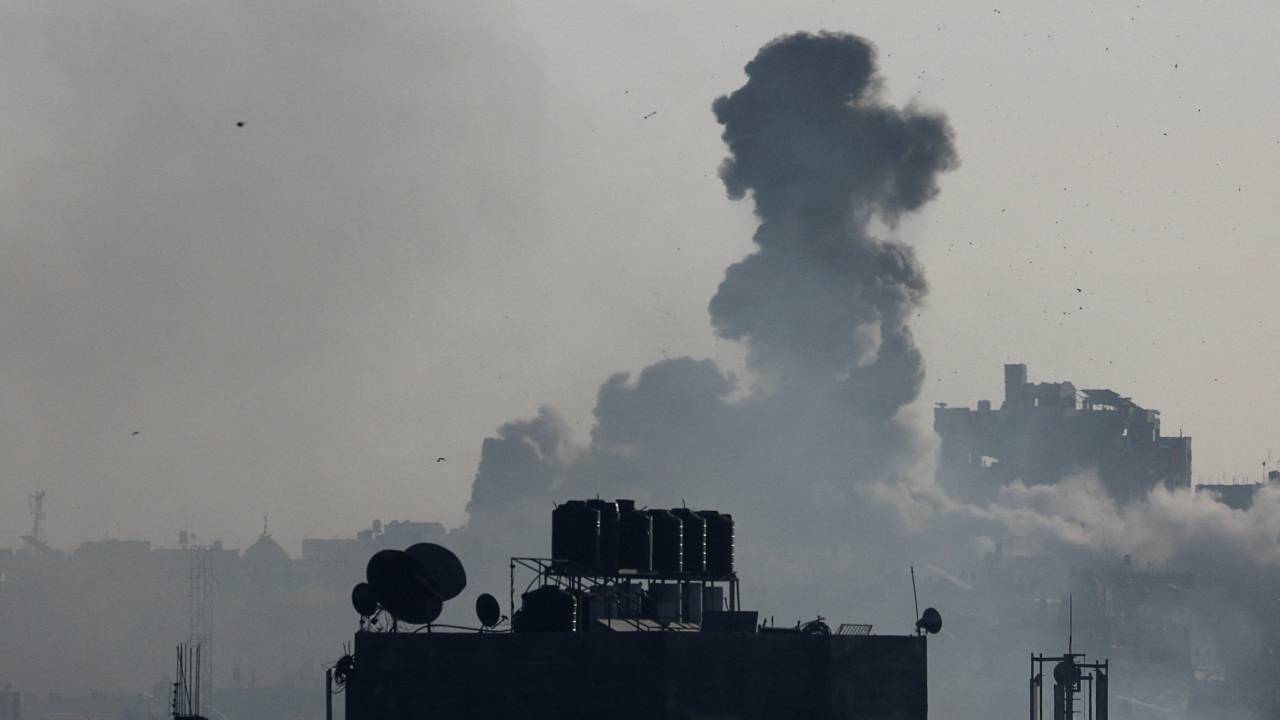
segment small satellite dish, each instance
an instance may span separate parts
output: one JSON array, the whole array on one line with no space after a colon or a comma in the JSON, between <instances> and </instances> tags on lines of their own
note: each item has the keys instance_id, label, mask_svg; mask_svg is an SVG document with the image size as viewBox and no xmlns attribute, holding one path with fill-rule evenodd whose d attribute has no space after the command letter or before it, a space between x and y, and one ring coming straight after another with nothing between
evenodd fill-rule
<instances>
[{"instance_id":1,"label":"small satellite dish","mask_svg":"<svg viewBox=\"0 0 1280 720\"><path fill-rule=\"evenodd\" d=\"M942 619L940 613L934 608L931 607L926 609L916 623L916 628L924 631L930 634L937 634L942 629Z\"/></svg>"},{"instance_id":2,"label":"small satellite dish","mask_svg":"<svg viewBox=\"0 0 1280 720\"><path fill-rule=\"evenodd\" d=\"M377 596L372 587L365 582L354 585L351 596L352 604L357 613L363 617L367 617L376 613L379 606Z\"/></svg>"},{"instance_id":3,"label":"small satellite dish","mask_svg":"<svg viewBox=\"0 0 1280 720\"><path fill-rule=\"evenodd\" d=\"M477 618L483 627L490 628L498 624L501 616L500 606L496 598L490 594L484 593L477 597L475 606Z\"/></svg>"},{"instance_id":4,"label":"small satellite dish","mask_svg":"<svg viewBox=\"0 0 1280 720\"><path fill-rule=\"evenodd\" d=\"M367 580L376 595L380 605L398 620L414 624L425 624L433 622L439 615L442 609L442 601L420 564L404 552L395 550L383 550L371 556L366 569Z\"/></svg>"},{"instance_id":5,"label":"small satellite dish","mask_svg":"<svg viewBox=\"0 0 1280 720\"><path fill-rule=\"evenodd\" d=\"M418 543L405 550L405 554L417 562L425 572L427 578L442 601L447 601L459 595L466 586L466 574L462 564L455 554L443 546L432 543Z\"/></svg>"}]
</instances>

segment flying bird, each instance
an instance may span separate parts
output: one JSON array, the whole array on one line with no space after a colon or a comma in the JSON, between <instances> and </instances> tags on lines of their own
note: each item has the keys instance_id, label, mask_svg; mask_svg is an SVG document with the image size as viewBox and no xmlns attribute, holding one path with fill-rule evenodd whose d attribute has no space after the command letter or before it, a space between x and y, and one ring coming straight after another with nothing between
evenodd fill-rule
<instances>
[{"instance_id":1,"label":"flying bird","mask_svg":"<svg viewBox=\"0 0 1280 720\"><path fill-rule=\"evenodd\" d=\"M131 434L131 436L136 436L140 435L140 431L133 431Z\"/></svg>"},{"instance_id":2,"label":"flying bird","mask_svg":"<svg viewBox=\"0 0 1280 720\"><path fill-rule=\"evenodd\" d=\"M657 114L657 110L654 110L645 115L644 115L642 119L648 119L653 116Z\"/></svg>"},{"instance_id":3,"label":"flying bird","mask_svg":"<svg viewBox=\"0 0 1280 720\"><path fill-rule=\"evenodd\" d=\"M442 457L438 457L436 460L436 463L445 462L447 462L446 458Z\"/></svg>"}]
</instances>

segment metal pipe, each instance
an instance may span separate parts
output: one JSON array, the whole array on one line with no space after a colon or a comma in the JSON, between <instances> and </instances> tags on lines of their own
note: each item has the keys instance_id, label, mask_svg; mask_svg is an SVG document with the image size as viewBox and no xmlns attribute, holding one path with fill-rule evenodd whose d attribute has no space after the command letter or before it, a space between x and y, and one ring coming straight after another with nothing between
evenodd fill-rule
<instances>
[{"instance_id":1,"label":"metal pipe","mask_svg":"<svg viewBox=\"0 0 1280 720\"><path fill-rule=\"evenodd\" d=\"M327 668L325 674L325 692L326 720L333 720L333 694L332 690L333 672L333 668Z\"/></svg>"},{"instance_id":2,"label":"metal pipe","mask_svg":"<svg viewBox=\"0 0 1280 720\"><path fill-rule=\"evenodd\" d=\"M1093 694L1093 675L1090 675L1085 678L1088 682L1088 720L1093 720L1094 709Z\"/></svg>"}]
</instances>

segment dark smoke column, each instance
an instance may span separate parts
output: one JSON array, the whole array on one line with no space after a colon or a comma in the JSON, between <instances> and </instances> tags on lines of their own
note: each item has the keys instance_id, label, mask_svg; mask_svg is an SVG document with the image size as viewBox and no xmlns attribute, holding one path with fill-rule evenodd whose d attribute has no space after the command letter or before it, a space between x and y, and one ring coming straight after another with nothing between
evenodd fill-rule
<instances>
[{"instance_id":1,"label":"dark smoke column","mask_svg":"<svg viewBox=\"0 0 1280 720\"><path fill-rule=\"evenodd\" d=\"M629 497L642 504L727 509L750 531L739 536L740 561L771 580L778 593L802 593L801 583L828 582L834 569L817 574L809 561L816 547L865 579L867 570L893 564L883 551L900 528L895 516L868 502L859 489L898 478L917 458L916 432L896 414L917 395L924 368L908 324L927 288L910 247L871 235L873 220L892 226L904 212L918 209L937 193L936 175L957 164L950 128L940 115L888 106L880 94L872 47L857 36L796 34L771 42L746 67L747 83L712 106L730 153L720 172L731 198L752 197L761 223L754 237L759 249L729 269L710 305L711 320L721 336L745 342L754 376L749 394L738 397L736 379L708 360L675 358L655 363L634 376L619 372L600 386L589 447L571 447L562 424L549 411L530 421L509 423L484 444L464 533L477 554L486 548L503 558L545 546L551 503L585 497Z\"/></svg>"},{"instance_id":2,"label":"dark smoke column","mask_svg":"<svg viewBox=\"0 0 1280 720\"><path fill-rule=\"evenodd\" d=\"M751 366L785 385L839 385L852 411L885 420L915 397L923 376L923 363L907 322L928 288L910 247L871 236L868 225L876 216L892 226L903 212L917 209L937 194L936 175L958 165L949 125L941 115L888 106L881 98L873 46L856 35L800 33L773 40L746 66L747 84L712 105L731 154L720 170L730 198L741 199L750 190L761 222L754 239L760 249L729 269L709 307L713 322L721 337L747 341Z\"/></svg>"}]
</instances>

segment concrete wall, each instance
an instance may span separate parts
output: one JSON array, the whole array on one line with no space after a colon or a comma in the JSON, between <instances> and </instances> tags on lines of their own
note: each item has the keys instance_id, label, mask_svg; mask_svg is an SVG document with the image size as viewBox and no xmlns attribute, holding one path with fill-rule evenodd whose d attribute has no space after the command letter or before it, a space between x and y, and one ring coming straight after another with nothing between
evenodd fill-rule
<instances>
[{"instance_id":1,"label":"concrete wall","mask_svg":"<svg viewBox=\"0 0 1280 720\"><path fill-rule=\"evenodd\" d=\"M348 720L407 718L534 718L687 719L924 720L927 716L926 644L922 637L826 637L779 634L693 633L595 633L455 634L356 634L356 672L345 693Z\"/></svg>"}]
</instances>

